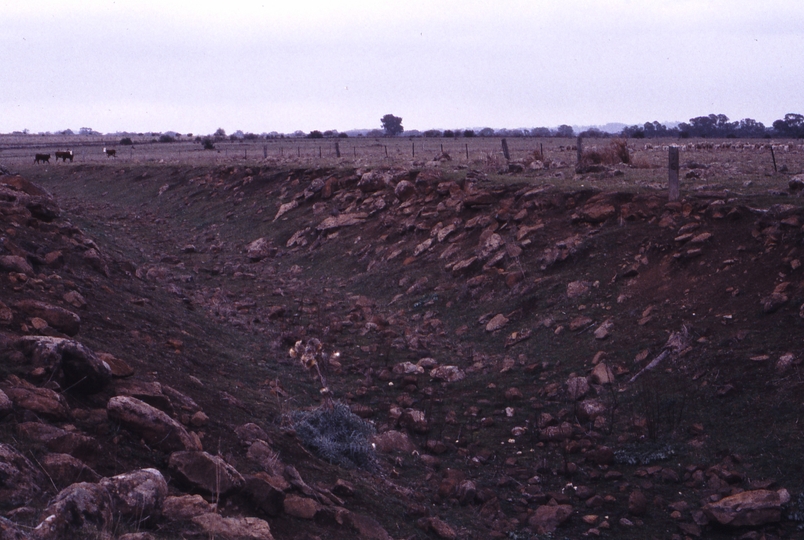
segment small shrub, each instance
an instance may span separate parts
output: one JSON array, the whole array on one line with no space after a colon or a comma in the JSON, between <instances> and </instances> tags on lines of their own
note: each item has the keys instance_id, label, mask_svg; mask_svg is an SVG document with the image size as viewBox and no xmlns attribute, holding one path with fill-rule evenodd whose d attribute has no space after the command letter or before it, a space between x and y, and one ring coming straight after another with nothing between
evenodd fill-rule
<instances>
[{"instance_id":1,"label":"small shrub","mask_svg":"<svg viewBox=\"0 0 804 540\"><path fill-rule=\"evenodd\" d=\"M345 468L375 469L377 465L375 451L368 438L376 432L372 425L351 412L346 404L339 402L331 402L310 411L296 411L289 416L291 424L300 440L305 446L322 459Z\"/></svg>"},{"instance_id":2,"label":"small shrub","mask_svg":"<svg viewBox=\"0 0 804 540\"><path fill-rule=\"evenodd\" d=\"M125 137L121 139L119 143L121 145L129 145L129 146L133 145L133 142L131 138L129 137Z\"/></svg>"},{"instance_id":3,"label":"small shrub","mask_svg":"<svg viewBox=\"0 0 804 540\"><path fill-rule=\"evenodd\" d=\"M159 142L162 143L170 143L175 142L175 138L169 135L164 134L159 137Z\"/></svg>"},{"instance_id":4,"label":"small shrub","mask_svg":"<svg viewBox=\"0 0 804 540\"><path fill-rule=\"evenodd\" d=\"M211 138L207 137L202 140L203 149L206 150L214 150L215 147L213 142Z\"/></svg>"}]
</instances>

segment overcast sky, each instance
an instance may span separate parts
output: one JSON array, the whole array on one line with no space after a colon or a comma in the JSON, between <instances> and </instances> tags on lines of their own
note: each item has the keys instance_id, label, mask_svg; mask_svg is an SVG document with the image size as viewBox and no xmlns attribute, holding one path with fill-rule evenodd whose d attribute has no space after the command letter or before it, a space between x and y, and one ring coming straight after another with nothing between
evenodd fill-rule
<instances>
[{"instance_id":1,"label":"overcast sky","mask_svg":"<svg viewBox=\"0 0 804 540\"><path fill-rule=\"evenodd\" d=\"M789 112L804 113L804 0L531 0L277 1L74 1L0 0L0 132L28 129L33 133L90 127L101 132L181 131L205 135L221 127L228 132L282 132L380 127L380 119L386 112L402 117L405 129L488 127L498 128L680 121L711 113L726 114L732 121L749 117L769 125Z\"/></svg>"}]
</instances>

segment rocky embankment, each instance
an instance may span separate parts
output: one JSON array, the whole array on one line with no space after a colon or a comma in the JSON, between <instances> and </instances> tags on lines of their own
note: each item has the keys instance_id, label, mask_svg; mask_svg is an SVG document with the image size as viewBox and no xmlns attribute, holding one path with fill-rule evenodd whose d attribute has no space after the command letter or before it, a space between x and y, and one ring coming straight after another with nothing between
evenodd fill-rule
<instances>
[{"instance_id":1,"label":"rocky embankment","mask_svg":"<svg viewBox=\"0 0 804 540\"><path fill-rule=\"evenodd\" d=\"M779 397L794 391L801 359L792 341L777 337L780 323L800 333L802 208L797 205L758 206L714 193L668 205L660 196L588 191L561 194L548 186L490 185L473 172L452 180L432 170L294 171L285 179L261 180L259 171L237 169L147 183L179 221L192 210L243 226L213 224L173 231L172 248L159 247L146 263L98 245L45 190L19 176L0 175L0 218L4 230L0 258L0 421L4 434L0 448L0 538L387 538L523 538L552 533L619 537L720 535L767 538L796 531L797 483L736 449L719 427L729 408L755 412L757 423L778 408L777 398L757 399L759 374L772 382ZM252 374L225 373L196 349L185 359L193 337L149 337L148 328L115 327L114 313L123 305L164 311L162 324L191 327L170 310L183 309L226 329L262 338L272 358ZM377 432L365 472L335 467L280 410L309 381L328 390L304 402L331 408L330 392L357 417L371 419ZM270 406L215 386L215 378L260 376ZM129 241L147 235L139 213L115 207L109 228L124 221ZM257 407L273 407L274 421L236 421ZM143 352L164 345L154 360ZM775 435L796 444L795 432ZM729 345L729 368L719 347ZM89 304L90 292L106 303ZM125 337L102 343L116 331ZM712 402L709 416L699 407Z\"/></svg>"}]
</instances>

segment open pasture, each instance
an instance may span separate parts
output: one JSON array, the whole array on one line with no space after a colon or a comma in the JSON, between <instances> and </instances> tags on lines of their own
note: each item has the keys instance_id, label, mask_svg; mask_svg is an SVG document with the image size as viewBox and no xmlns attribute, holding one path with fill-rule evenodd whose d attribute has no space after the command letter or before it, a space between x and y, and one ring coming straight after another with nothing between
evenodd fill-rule
<instances>
[{"instance_id":1,"label":"open pasture","mask_svg":"<svg viewBox=\"0 0 804 540\"><path fill-rule=\"evenodd\" d=\"M787 189L787 177L804 172L804 144L795 140L746 139L628 139L629 163L612 166L604 173L576 175L577 151L576 138L507 138L510 160L504 158L501 137L443 138L371 138L365 137L314 139L298 138L214 141L214 149L208 150L188 137L180 137L174 142L159 142L153 136L133 136L133 145L121 145L119 138L110 136L0 135L0 163L12 170L23 172L32 167L70 167L82 164L215 166L232 164L253 166L326 167L391 167L418 168L437 166L460 176L471 170L484 174L491 180L503 182L527 180L535 183L567 189L592 185L625 191L666 190L668 145L679 145L682 190L727 190L743 194L772 193ZM73 150L75 161L34 163L36 154L52 154L66 150ZM582 148L585 153L606 148L613 139L583 139ZM115 149L115 156L109 157L103 149Z\"/></svg>"}]
</instances>

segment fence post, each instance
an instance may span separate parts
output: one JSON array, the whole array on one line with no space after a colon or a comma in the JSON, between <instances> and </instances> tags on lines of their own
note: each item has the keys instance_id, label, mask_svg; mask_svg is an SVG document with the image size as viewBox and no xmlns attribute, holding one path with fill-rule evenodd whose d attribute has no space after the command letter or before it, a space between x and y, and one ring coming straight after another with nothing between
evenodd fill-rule
<instances>
[{"instance_id":1,"label":"fence post","mask_svg":"<svg viewBox=\"0 0 804 540\"><path fill-rule=\"evenodd\" d=\"M412 142L412 157L416 158L415 157L415 142Z\"/></svg>"},{"instance_id":2,"label":"fence post","mask_svg":"<svg viewBox=\"0 0 804 540\"><path fill-rule=\"evenodd\" d=\"M577 164L580 165L582 161L582 157L583 153L582 148L582 137L578 135L576 142L576 148Z\"/></svg>"},{"instance_id":3,"label":"fence post","mask_svg":"<svg viewBox=\"0 0 804 540\"><path fill-rule=\"evenodd\" d=\"M323 157L322 156L322 148L323 147L319 146L319 158Z\"/></svg>"},{"instance_id":4,"label":"fence post","mask_svg":"<svg viewBox=\"0 0 804 540\"><path fill-rule=\"evenodd\" d=\"M506 160L510 160L510 156L509 149L507 143L507 141L504 137L501 142L502 146L503 153Z\"/></svg>"},{"instance_id":5,"label":"fence post","mask_svg":"<svg viewBox=\"0 0 804 540\"><path fill-rule=\"evenodd\" d=\"M339 147L339 142L336 141L335 144L336 157L339 158L341 157L341 153Z\"/></svg>"},{"instance_id":6,"label":"fence post","mask_svg":"<svg viewBox=\"0 0 804 540\"><path fill-rule=\"evenodd\" d=\"M668 169L669 173L668 183L669 191L669 201L671 202L678 201L680 197L679 180L679 147L674 145L669 147L668 153L669 159Z\"/></svg>"},{"instance_id":7,"label":"fence post","mask_svg":"<svg viewBox=\"0 0 804 540\"><path fill-rule=\"evenodd\" d=\"M385 156L388 157L388 154L387 145L384 146L385 152Z\"/></svg>"},{"instance_id":8,"label":"fence post","mask_svg":"<svg viewBox=\"0 0 804 540\"><path fill-rule=\"evenodd\" d=\"M247 158L247 149L244 149L244 160L248 159Z\"/></svg>"},{"instance_id":9,"label":"fence post","mask_svg":"<svg viewBox=\"0 0 804 540\"><path fill-rule=\"evenodd\" d=\"M263 153L264 159L267 159L268 154L267 145L263 145Z\"/></svg>"},{"instance_id":10,"label":"fence post","mask_svg":"<svg viewBox=\"0 0 804 540\"><path fill-rule=\"evenodd\" d=\"M297 157L300 158L300 147L297 147Z\"/></svg>"},{"instance_id":11,"label":"fence post","mask_svg":"<svg viewBox=\"0 0 804 540\"><path fill-rule=\"evenodd\" d=\"M465 144L465 149L467 161L469 159L468 144L468 143Z\"/></svg>"},{"instance_id":12,"label":"fence post","mask_svg":"<svg viewBox=\"0 0 804 540\"><path fill-rule=\"evenodd\" d=\"M777 166L775 158L775 155L772 144L770 147L773 163L774 173L778 172L777 170Z\"/></svg>"}]
</instances>

